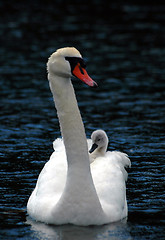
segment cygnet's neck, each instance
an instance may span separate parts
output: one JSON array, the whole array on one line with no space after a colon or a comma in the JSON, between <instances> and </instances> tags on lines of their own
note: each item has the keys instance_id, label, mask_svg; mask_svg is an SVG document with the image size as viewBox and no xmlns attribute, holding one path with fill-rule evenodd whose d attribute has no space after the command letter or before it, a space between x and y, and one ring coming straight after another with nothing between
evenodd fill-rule
<instances>
[{"instance_id":1,"label":"cygnet's neck","mask_svg":"<svg viewBox=\"0 0 165 240\"><path fill-rule=\"evenodd\" d=\"M98 157L104 157L107 149L107 146L103 146L105 147L98 148L93 152L90 154L90 158L95 159Z\"/></svg>"}]
</instances>

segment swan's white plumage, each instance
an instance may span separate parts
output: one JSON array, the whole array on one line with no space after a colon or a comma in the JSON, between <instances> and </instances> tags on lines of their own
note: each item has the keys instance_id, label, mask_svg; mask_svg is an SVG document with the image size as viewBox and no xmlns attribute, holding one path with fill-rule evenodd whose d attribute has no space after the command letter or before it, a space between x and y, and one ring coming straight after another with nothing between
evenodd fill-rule
<instances>
[{"instance_id":1,"label":"swan's white plumage","mask_svg":"<svg viewBox=\"0 0 165 240\"><path fill-rule=\"evenodd\" d=\"M50 86L54 97L61 128L62 134L64 140L58 139L53 143L54 151L51 156L49 161L45 165L38 178L36 186L28 201L27 210L30 216L36 220L52 224L62 224L71 223L79 225L103 224L116 221L126 217L127 215L126 188L125 183L127 177L127 173L124 168L126 165L130 166L130 161L126 154L118 152L105 152L105 154L97 155L90 166L87 146L87 142L85 136L84 129L78 109L72 85L69 79L71 75L69 63L65 60L65 56L82 57L75 48L65 48L58 51L51 56L48 63L48 67ZM89 149L92 143L90 139L88 145ZM68 115L70 110L72 115Z\"/></svg>"},{"instance_id":2,"label":"swan's white plumage","mask_svg":"<svg viewBox=\"0 0 165 240\"><path fill-rule=\"evenodd\" d=\"M92 175L96 189L98 195L104 210L111 213L111 218L110 222L114 222L127 216L127 203L125 197L125 181L127 181L127 173L124 167L131 167L131 163L127 155L127 154L116 151L108 151L102 156L97 155L97 157L92 161L91 165L91 169ZM63 141L60 137L53 142L54 153L53 151L49 161L45 165L39 176L36 187L32 194L31 200L35 194L40 195L40 200L43 198L44 205L46 201L49 209L53 208L50 203L56 204L60 198L62 193L64 189L65 184L67 175L67 162L65 148ZM92 140L87 138L88 148L89 150L92 145ZM121 208L123 212L121 217ZM54 193L53 189L57 190ZM47 196L47 199L44 197Z\"/></svg>"}]
</instances>

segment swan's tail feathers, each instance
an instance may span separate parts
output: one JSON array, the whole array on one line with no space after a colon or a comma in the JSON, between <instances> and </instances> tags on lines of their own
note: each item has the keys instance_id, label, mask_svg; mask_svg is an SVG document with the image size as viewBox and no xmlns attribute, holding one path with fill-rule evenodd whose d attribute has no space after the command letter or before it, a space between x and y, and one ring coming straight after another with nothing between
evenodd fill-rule
<instances>
[{"instance_id":1,"label":"swan's tail feathers","mask_svg":"<svg viewBox=\"0 0 165 240\"><path fill-rule=\"evenodd\" d=\"M54 151L59 152L66 150L65 149L64 143L62 139L63 138L58 138L54 141L53 142L53 147Z\"/></svg>"}]
</instances>

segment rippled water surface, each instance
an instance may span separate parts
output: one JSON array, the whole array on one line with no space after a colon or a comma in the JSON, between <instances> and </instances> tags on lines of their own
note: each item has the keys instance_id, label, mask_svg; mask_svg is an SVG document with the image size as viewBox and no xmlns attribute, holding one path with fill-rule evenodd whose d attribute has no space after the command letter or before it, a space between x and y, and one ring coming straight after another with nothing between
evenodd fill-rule
<instances>
[{"instance_id":1,"label":"rippled water surface","mask_svg":"<svg viewBox=\"0 0 165 240\"><path fill-rule=\"evenodd\" d=\"M26 2L20 1L15 2L6 0L0 3L0 92L1 96L0 107L0 147L1 169L0 182L1 198L0 205L1 239L119 239L164 239L164 173L165 167L164 160L165 146L164 133L165 111L165 33L165 4L156 3L155 5L129 2L91 1L76 2L54 1L30 1ZM80 50L87 62L87 71L100 86L96 89L92 89L84 85L77 80L73 80L79 105L88 138L94 129L101 128L106 131L110 140L109 150L118 150L126 152L130 157L132 164L127 185L127 195L129 210L128 221L96 227L89 227L63 226L55 227L33 222L26 216L26 205L39 173L52 152L52 141L60 135L57 117L47 80L45 65L50 54L58 48L64 46L74 46Z\"/></svg>"}]
</instances>

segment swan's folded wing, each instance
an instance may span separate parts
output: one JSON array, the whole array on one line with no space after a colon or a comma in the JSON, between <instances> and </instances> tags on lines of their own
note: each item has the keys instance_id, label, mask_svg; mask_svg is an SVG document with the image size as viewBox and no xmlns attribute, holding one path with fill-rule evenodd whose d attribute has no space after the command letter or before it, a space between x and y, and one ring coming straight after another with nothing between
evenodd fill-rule
<instances>
[{"instance_id":1,"label":"swan's folded wing","mask_svg":"<svg viewBox=\"0 0 165 240\"><path fill-rule=\"evenodd\" d=\"M109 156L110 158L110 156L115 158L118 162L120 164L124 167L131 167L131 162L127 154L122 152L116 151L108 151L107 153Z\"/></svg>"},{"instance_id":2,"label":"swan's folded wing","mask_svg":"<svg viewBox=\"0 0 165 240\"><path fill-rule=\"evenodd\" d=\"M108 151L106 154L106 157L109 159L111 159L111 161L113 164L117 164L120 168L123 174L125 181L127 181L128 175L127 170L126 172L125 168L131 167L131 162L127 154L122 152L116 151L111 151L113 152Z\"/></svg>"},{"instance_id":3,"label":"swan's folded wing","mask_svg":"<svg viewBox=\"0 0 165 240\"><path fill-rule=\"evenodd\" d=\"M94 183L100 202L104 210L108 215L109 218L110 216L111 221L116 221L121 218L126 211L126 200L125 202L126 196L125 175L124 173L123 175L123 170L119 165L114 154L110 157L106 156L97 158L92 164L91 166L91 170ZM125 213L124 216L126 215Z\"/></svg>"}]
</instances>

